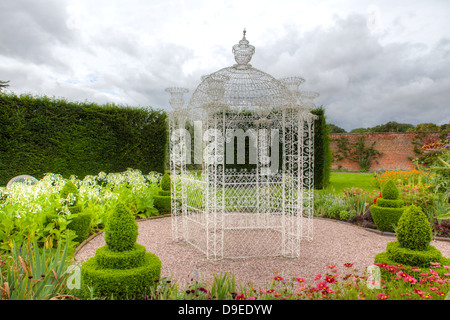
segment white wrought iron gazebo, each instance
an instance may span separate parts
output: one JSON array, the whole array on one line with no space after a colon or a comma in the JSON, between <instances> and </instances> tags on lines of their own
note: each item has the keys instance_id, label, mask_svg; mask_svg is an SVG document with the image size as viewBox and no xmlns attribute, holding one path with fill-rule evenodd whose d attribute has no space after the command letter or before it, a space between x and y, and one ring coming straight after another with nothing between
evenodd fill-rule
<instances>
[{"instance_id":1,"label":"white wrought iron gazebo","mask_svg":"<svg viewBox=\"0 0 450 320\"><path fill-rule=\"evenodd\" d=\"M208 259L217 260L223 259L262 256L281 256L295 258L300 256L300 243L302 239L313 240L313 137L315 116L310 113L316 93L299 91L299 86L305 81L300 77L290 77L278 80L270 75L252 67L249 63L256 48L250 44L245 35L232 49L237 64L203 76L186 107L183 96L189 89L174 87L165 89L171 94L170 103L173 108L169 116L170 157L173 237L175 241L184 241L201 250ZM191 164L201 165L201 172L194 173L188 170Z\"/></svg>"}]
</instances>

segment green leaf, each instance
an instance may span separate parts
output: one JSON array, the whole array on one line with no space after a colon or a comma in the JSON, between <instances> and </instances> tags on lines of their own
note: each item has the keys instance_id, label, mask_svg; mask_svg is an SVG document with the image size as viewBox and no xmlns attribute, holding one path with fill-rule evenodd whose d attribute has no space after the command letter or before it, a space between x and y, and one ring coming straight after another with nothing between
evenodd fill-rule
<instances>
[{"instance_id":1,"label":"green leaf","mask_svg":"<svg viewBox=\"0 0 450 320\"><path fill-rule=\"evenodd\" d=\"M450 212L448 212L448 213L437 216L436 219L441 220L450 220Z\"/></svg>"}]
</instances>

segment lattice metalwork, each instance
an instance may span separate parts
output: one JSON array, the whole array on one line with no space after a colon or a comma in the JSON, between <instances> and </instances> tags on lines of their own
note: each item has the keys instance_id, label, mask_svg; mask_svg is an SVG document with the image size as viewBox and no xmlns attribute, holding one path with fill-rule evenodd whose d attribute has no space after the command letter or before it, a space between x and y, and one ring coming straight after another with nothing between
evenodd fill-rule
<instances>
[{"instance_id":1,"label":"lattice metalwork","mask_svg":"<svg viewBox=\"0 0 450 320\"><path fill-rule=\"evenodd\" d=\"M300 256L300 243L302 239L313 240L313 149L314 116L310 112L316 94L300 91L299 86L305 81L301 77L290 77L278 80L270 75L252 67L249 63L256 49L246 38L244 29L244 36L232 49L237 64L203 76L186 107L183 95L189 91L183 88L166 88L171 95L170 103L174 109L169 115L172 212L173 239L177 241L184 241L204 252L208 259L238 258L257 256L280 256L296 258ZM192 173L188 169L192 163L201 165L201 172Z\"/></svg>"}]
</instances>

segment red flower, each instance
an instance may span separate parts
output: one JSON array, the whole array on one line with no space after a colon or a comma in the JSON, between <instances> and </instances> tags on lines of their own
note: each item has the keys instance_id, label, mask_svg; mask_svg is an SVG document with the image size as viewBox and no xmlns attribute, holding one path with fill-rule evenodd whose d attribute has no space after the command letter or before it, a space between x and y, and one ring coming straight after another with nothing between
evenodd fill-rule
<instances>
[{"instance_id":1,"label":"red flower","mask_svg":"<svg viewBox=\"0 0 450 320\"><path fill-rule=\"evenodd\" d=\"M326 275L325 281L328 283L335 283L336 281L334 276L332 276L328 275L327 277Z\"/></svg>"},{"instance_id":2,"label":"red flower","mask_svg":"<svg viewBox=\"0 0 450 320\"><path fill-rule=\"evenodd\" d=\"M236 296L236 300L244 300L245 299L244 294L241 294Z\"/></svg>"},{"instance_id":3,"label":"red flower","mask_svg":"<svg viewBox=\"0 0 450 320\"><path fill-rule=\"evenodd\" d=\"M345 263L344 266L348 268L352 267L353 265L353 263Z\"/></svg>"},{"instance_id":4,"label":"red flower","mask_svg":"<svg viewBox=\"0 0 450 320\"><path fill-rule=\"evenodd\" d=\"M285 279L281 278L283 277L278 276L274 277L275 282L276 281L281 281Z\"/></svg>"},{"instance_id":5,"label":"red flower","mask_svg":"<svg viewBox=\"0 0 450 320\"><path fill-rule=\"evenodd\" d=\"M376 204L378 198L382 198L382 194L380 193L374 200L374 204Z\"/></svg>"}]
</instances>

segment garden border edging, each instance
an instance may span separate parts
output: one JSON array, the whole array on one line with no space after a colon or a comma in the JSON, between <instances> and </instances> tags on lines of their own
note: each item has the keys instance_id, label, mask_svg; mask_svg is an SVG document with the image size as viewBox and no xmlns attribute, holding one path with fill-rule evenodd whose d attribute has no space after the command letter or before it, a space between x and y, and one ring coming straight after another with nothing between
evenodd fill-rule
<instances>
[{"instance_id":1,"label":"garden border edging","mask_svg":"<svg viewBox=\"0 0 450 320\"><path fill-rule=\"evenodd\" d=\"M314 219L319 219L337 222L338 223L345 224L350 226L359 228L371 232L384 236L396 237L396 233L392 232L388 232L382 231L375 229L363 227L358 226L346 221L339 220L326 218L322 217L314 217ZM431 240L450 242L450 238L441 237L437 237L433 236Z\"/></svg>"}]
</instances>

